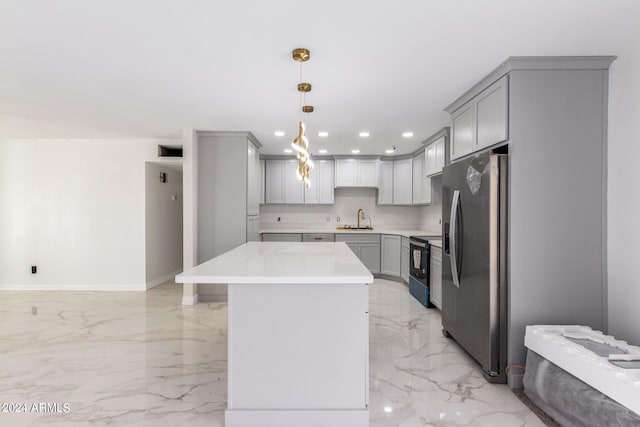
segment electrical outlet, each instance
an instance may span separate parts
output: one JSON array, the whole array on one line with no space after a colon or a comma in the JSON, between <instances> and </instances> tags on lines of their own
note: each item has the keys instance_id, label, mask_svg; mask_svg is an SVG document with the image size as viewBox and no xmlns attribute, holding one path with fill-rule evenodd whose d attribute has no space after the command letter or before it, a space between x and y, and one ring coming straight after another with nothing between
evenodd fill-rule
<instances>
[{"instance_id":1,"label":"electrical outlet","mask_svg":"<svg viewBox=\"0 0 640 427\"><path fill-rule=\"evenodd\" d=\"M330 216L326 217L326 221L329 222L330 222L330 217L328 217Z\"/></svg>"},{"instance_id":2,"label":"electrical outlet","mask_svg":"<svg viewBox=\"0 0 640 427\"><path fill-rule=\"evenodd\" d=\"M37 266L33 265L32 267L31 265L31 272L32 274L36 274L37 272Z\"/></svg>"}]
</instances>

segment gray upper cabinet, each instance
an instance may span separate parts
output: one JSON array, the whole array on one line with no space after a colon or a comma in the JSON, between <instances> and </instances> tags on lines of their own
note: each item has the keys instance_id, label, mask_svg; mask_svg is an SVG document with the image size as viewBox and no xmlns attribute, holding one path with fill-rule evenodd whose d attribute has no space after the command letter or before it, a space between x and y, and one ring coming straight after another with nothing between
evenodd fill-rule
<instances>
[{"instance_id":1,"label":"gray upper cabinet","mask_svg":"<svg viewBox=\"0 0 640 427\"><path fill-rule=\"evenodd\" d=\"M413 201L413 180L412 159L406 159L402 160L398 160L394 161L394 188L393 195L394 205L412 205Z\"/></svg>"},{"instance_id":2,"label":"gray upper cabinet","mask_svg":"<svg viewBox=\"0 0 640 427\"><path fill-rule=\"evenodd\" d=\"M378 183L377 180L377 160L359 160L358 182L359 186L370 187L376 187Z\"/></svg>"},{"instance_id":3,"label":"gray upper cabinet","mask_svg":"<svg viewBox=\"0 0 640 427\"><path fill-rule=\"evenodd\" d=\"M382 161L379 163L378 180L378 205L393 205L394 169L394 161Z\"/></svg>"},{"instance_id":4,"label":"gray upper cabinet","mask_svg":"<svg viewBox=\"0 0 640 427\"><path fill-rule=\"evenodd\" d=\"M504 76L478 95L475 101L477 128L476 148L479 149L504 141L508 139L508 77Z\"/></svg>"},{"instance_id":5,"label":"gray upper cabinet","mask_svg":"<svg viewBox=\"0 0 640 427\"><path fill-rule=\"evenodd\" d=\"M434 141L428 144L425 149L425 161L424 172L426 176L430 176L442 173L442 170L445 165L446 155L445 156L446 144L446 136L444 135Z\"/></svg>"},{"instance_id":6,"label":"gray upper cabinet","mask_svg":"<svg viewBox=\"0 0 640 427\"><path fill-rule=\"evenodd\" d=\"M303 184L296 177L296 171L298 164L298 160L266 160L266 179L265 200L267 204L301 204L304 200Z\"/></svg>"},{"instance_id":7,"label":"gray upper cabinet","mask_svg":"<svg viewBox=\"0 0 640 427\"><path fill-rule=\"evenodd\" d=\"M356 159L339 159L335 161L335 187L342 187L357 186L358 179L357 174L358 170L357 169L358 165Z\"/></svg>"},{"instance_id":8,"label":"gray upper cabinet","mask_svg":"<svg viewBox=\"0 0 640 427\"><path fill-rule=\"evenodd\" d=\"M335 162L335 187L377 187L378 183L377 174L378 165L376 160L364 159L337 159Z\"/></svg>"},{"instance_id":9,"label":"gray upper cabinet","mask_svg":"<svg viewBox=\"0 0 640 427\"><path fill-rule=\"evenodd\" d=\"M314 162L315 165L311 172L310 176L311 188L304 188L304 204L334 204L334 160L319 160Z\"/></svg>"},{"instance_id":10,"label":"gray upper cabinet","mask_svg":"<svg viewBox=\"0 0 640 427\"><path fill-rule=\"evenodd\" d=\"M265 166L265 179L266 183L265 188L265 200L266 204L281 204L285 203L284 198L284 160L267 160Z\"/></svg>"},{"instance_id":11,"label":"gray upper cabinet","mask_svg":"<svg viewBox=\"0 0 640 427\"><path fill-rule=\"evenodd\" d=\"M296 172L298 165L298 160L292 159L287 160L266 160L265 182L265 200L266 204L301 204L305 203L305 191L304 184L296 178ZM318 186L314 193L310 193L309 198L314 198L312 203L333 203L333 170L332 165L323 164L316 172L317 176L312 178L312 186ZM328 181L331 186L329 191L322 183ZM331 200L328 200L327 192L330 192ZM327 176L325 169L329 169L328 173L332 176Z\"/></svg>"},{"instance_id":12,"label":"gray upper cabinet","mask_svg":"<svg viewBox=\"0 0 640 427\"><path fill-rule=\"evenodd\" d=\"M304 184L297 178L296 173L299 164L298 160L284 160L284 188L285 204L302 204L304 201Z\"/></svg>"},{"instance_id":13,"label":"gray upper cabinet","mask_svg":"<svg viewBox=\"0 0 640 427\"><path fill-rule=\"evenodd\" d=\"M425 170L426 166L426 159L425 152L421 152L418 156L414 157L412 162L413 174L413 205L423 205L431 203L431 180L427 175Z\"/></svg>"},{"instance_id":14,"label":"gray upper cabinet","mask_svg":"<svg viewBox=\"0 0 640 427\"><path fill-rule=\"evenodd\" d=\"M461 157L472 152L475 138L474 113L473 102L469 102L451 114L451 141L450 145L451 155L451 159Z\"/></svg>"},{"instance_id":15,"label":"gray upper cabinet","mask_svg":"<svg viewBox=\"0 0 640 427\"><path fill-rule=\"evenodd\" d=\"M451 113L451 142L450 147L451 159L457 159L480 149L508 140L508 76L505 75L457 109Z\"/></svg>"}]
</instances>

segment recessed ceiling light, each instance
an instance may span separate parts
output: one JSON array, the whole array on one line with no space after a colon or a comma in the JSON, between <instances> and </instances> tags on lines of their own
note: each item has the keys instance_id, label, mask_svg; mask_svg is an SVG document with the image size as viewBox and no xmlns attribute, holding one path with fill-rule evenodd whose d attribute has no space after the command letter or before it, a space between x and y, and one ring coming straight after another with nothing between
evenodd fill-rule
<instances>
[{"instance_id":1,"label":"recessed ceiling light","mask_svg":"<svg viewBox=\"0 0 640 427\"><path fill-rule=\"evenodd\" d=\"M406 132L402 133L402 135L404 138L410 138L414 136L414 133L412 132Z\"/></svg>"},{"instance_id":2,"label":"recessed ceiling light","mask_svg":"<svg viewBox=\"0 0 640 427\"><path fill-rule=\"evenodd\" d=\"M327 152L327 150L325 149L321 149L317 152L319 152L319 154L326 154Z\"/></svg>"},{"instance_id":3,"label":"recessed ceiling light","mask_svg":"<svg viewBox=\"0 0 640 427\"><path fill-rule=\"evenodd\" d=\"M386 152L384 153L390 154L394 153L394 150L392 149L388 149L384 151Z\"/></svg>"},{"instance_id":4,"label":"recessed ceiling light","mask_svg":"<svg viewBox=\"0 0 640 427\"><path fill-rule=\"evenodd\" d=\"M284 152L287 153L292 153L292 149L284 149Z\"/></svg>"},{"instance_id":5,"label":"recessed ceiling light","mask_svg":"<svg viewBox=\"0 0 640 427\"><path fill-rule=\"evenodd\" d=\"M361 137L366 137L370 136L370 133L368 132L360 132L359 135Z\"/></svg>"},{"instance_id":6,"label":"recessed ceiling light","mask_svg":"<svg viewBox=\"0 0 640 427\"><path fill-rule=\"evenodd\" d=\"M274 135L280 137L285 135L285 132L283 131L276 131L275 130Z\"/></svg>"},{"instance_id":7,"label":"recessed ceiling light","mask_svg":"<svg viewBox=\"0 0 640 427\"><path fill-rule=\"evenodd\" d=\"M318 132L318 136L321 137L326 137L328 136L328 132L324 131L320 131L322 132Z\"/></svg>"},{"instance_id":8,"label":"recessed ceiling light","mask_svg":"<svg viewBox=\"0 0 640 427\"><path fill-rule=\"evenodd\" d=\"M384 412L389 413L391 413L393 409L391 407L387 406L385 407L384 408Z\"/></svg>"},{"instance_id":9,"label":"recessed ceiling light","mask_svg":"<svg viewBox=\"0 0 640 427\"><path fill-rule=\"evenodd\" d=\"M360 150L358 149L354 149L350 151L352 152L350 153L356 154L360 153Z\"/></svg>"}]
</instances>

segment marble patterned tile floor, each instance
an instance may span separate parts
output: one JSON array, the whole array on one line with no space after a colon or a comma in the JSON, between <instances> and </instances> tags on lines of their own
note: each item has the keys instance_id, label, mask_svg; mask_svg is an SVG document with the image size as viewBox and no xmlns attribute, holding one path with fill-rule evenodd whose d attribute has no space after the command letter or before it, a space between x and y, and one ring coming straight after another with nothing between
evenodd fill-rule
<instances>
[{"instance_id":1,"label":"marble patterned tile floor","mask_svg":"<svg viewBox=\"0 0 640 427\"><path fill-rule=\"evenodd\" d=\"M0 408L0 426L82 426L86 425L193 426L223 426L226 401L226 303L202 303L188 308L180 305L181 288L168 282L147 292L0 292L0 403L14 406ZM372 427L457 426L539 426L544 424L505 386L486 383L477 365L452 341L442 337L439 310L426 310L410 296L404 284L378 279L370 288L370 410Z\"/></svg>"}]
</instances>

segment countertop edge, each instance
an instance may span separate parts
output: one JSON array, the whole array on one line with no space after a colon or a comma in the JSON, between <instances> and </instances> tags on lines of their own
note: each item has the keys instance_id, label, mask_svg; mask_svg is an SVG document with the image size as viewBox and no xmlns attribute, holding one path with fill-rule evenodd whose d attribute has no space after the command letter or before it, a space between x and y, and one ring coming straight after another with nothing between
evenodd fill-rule
<instances>
[{"instance_id":1,"label":"countertop edge","mask_svg":"<svg viewBox=\"0 0 640 427\"><path fill-rule=\"evenodd\" d=\"M275 284L307 285L312 284L325 284L329 285L336 284L371 284L375 281L373 275L369 276L337 277L328 276L324 277L268 277L268 281L263 278L253 277L213 276L183 276L179 275L175 277L175 282L183 284L188 283L229 285L256 284L262 284L266 285Z\"/></svg>"}]
</instances>

